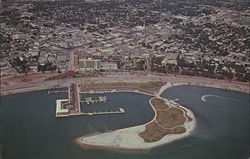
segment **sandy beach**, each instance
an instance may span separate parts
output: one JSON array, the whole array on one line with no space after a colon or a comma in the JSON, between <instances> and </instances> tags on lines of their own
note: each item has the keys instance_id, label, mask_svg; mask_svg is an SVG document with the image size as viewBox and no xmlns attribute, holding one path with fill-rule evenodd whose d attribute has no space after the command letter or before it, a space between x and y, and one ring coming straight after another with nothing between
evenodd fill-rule
<instances>
[{"instance_id":1,"label":"sandy beach","mask_svg":"<svg viewBox=\"0 0 250 159\"><path fill-rule=\"evenodd\" d=\"M185 124L186 132L182 134L171 134L164 137L160 140L156 142L148 143L144 142L144 141L139 135L139 133L144 131L146 128L145 126L146 124L128 128L117 130L113 132L110 132L92 136L78 138L76 141L79 145L96 148L108 148L115 149L136 150L146 150L170 143L177 140L187 137L191 134L194 129L196 124L196 120L192 120L194 121ZM187 113L191 116L192 116L190 112Z\"/></svg>"}]
</instances>

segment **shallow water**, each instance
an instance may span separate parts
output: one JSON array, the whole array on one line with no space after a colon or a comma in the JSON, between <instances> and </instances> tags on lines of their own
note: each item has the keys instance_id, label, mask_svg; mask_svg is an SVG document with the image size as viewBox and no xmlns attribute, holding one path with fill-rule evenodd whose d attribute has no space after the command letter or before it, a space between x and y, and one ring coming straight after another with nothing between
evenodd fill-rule
<instances>
[{"instance_id":1,"label":"shallow water","mask_svg":"<svg viewBox=\"0 0 250 159\"><path fill-rule=\"evenodd\" d=\"M108 94L108 100L105 105L95 104L91 106L82 105L82 109L86 111L99 110L116 110L120 107L125 108L126 114L89 116L78 116L66 118L55 118L55 100L58 98L66 98L67 94L53 95L47 95L47 91L39 91L8 96L1 98L3 126L3 159L91 159L123 159L127 158L132 159L207 159L247 159L249 155L249 95L236 92L228 91L217 89L188 86L179 86L171 88L163 93L162 96L172 99L180 99L178 102L192 110L197 118L197 126L192 136L152 150L148 152L127 153L108 150L90 150L84 149L75 144L73 140L77 137L97 132L103 132L132 126L145 123L153 119L154 113L148 102L151 97L134 93L120 93ZM205 95L214 95L206 97L206 103L200 99Z\"/></svg>"}]
</instances>

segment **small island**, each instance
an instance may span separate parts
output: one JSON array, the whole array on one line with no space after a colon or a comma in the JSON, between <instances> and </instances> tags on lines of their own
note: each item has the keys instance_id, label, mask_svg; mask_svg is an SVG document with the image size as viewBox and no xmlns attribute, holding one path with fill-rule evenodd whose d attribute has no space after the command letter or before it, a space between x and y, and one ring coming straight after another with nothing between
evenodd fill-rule
<instances>
[{"instance_id":1,"label":"small island","mask_svg":"<svg viewBox=\"0 0 250 159\"><path fill-rule=\"evenodd\" d=\"M161 92L168 88L170 84L165 84L167 85L162 86L158 93L157 93L151 98L149 102L151 106L155 113L155 115L153 119L147 123L142 125L121 129L115 131L104 133L80 137L75 140L77 144L83 147L94 148L116 149L129 150L146 150L166 144L185 137L188 137L194 129L196 124L196 121L193 113L188 109L175 102L174 100L170 100L160 97Z\"/></svg>"}]
</instances>

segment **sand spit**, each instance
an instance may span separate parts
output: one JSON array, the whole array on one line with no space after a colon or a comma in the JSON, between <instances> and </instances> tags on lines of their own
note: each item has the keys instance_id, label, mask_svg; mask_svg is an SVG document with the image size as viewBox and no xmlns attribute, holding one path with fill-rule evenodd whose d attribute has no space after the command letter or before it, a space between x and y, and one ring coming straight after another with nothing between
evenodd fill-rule
<instances>
[{"instance_id":1,"label":"sand spit","mask_svg":"<svg viewBox=\"0 0 250 159\"><path fill-rule=\"evenodd\" d=\"M104 133L96 135L88 136L84 136L77 139L76 141L79 145L88 147L99 148L123 149L126 150L146 150L166 144L182 138L190 136L196 125L196 121L193 112L188 109L172 101L163 98L166 102L166 103L171 105L174 106L174 105L186 110L187 111L186 115L192 118L194 120L190 121L186 120L185 124L184 122L184 127L186 128L186 132L181 134L170 134L165 136L161 139L159 141L147 143L138 135L142 132L146 130L146 125L151 122L155 120L156 116L156 111L152 105L150 106L154 109L155 113L155 117L149 122L145 124L137 126L121 129L111 132ZM163 91L171 86L168 82L166 85L162 87L158 93L156 93L156 96L160 97L159 96Z\"/></svg>"},{"instance_id":2,"label":"sand spit","mask_svg":"<svg viewBox=\"0 0 250 159\"><path fill-rule=\"evenodd\" d=\"M144 142L144 140L138 135L146 129L145 125L141 125L133 127L118 130L111 132L101 134L87 137L81 137L77 139L79 144L96 147L110 148L132 150L136 150L145 149L145 150L160 146L174 141L180 139L187 137L191 134L194 129L196 124L195 120L190 121L192 122L185 123L186 132L182 134L172 134L165 136L160 140L155 142L149 143ZM191 112L189 110L187 114L190 116L193 116Z\"/></svg>"}]
</instances>

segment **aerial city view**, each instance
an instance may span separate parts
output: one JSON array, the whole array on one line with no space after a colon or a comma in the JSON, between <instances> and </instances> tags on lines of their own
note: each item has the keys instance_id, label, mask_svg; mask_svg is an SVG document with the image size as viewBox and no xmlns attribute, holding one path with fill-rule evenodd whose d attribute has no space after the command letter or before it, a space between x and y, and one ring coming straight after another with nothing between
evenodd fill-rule
<instances>
[{"instance_id":1,"label":"aerial city view","mask_svg":"<svg viewBox=\"0 0 250 159\"><path fill-rule=\"evenodd\" d=\"M6 159L192 159L250 159L250 55L250 1L244 0L0 0L0 79L1 83L0 130L0 159Z\"/></svg>"}]
</instances>

